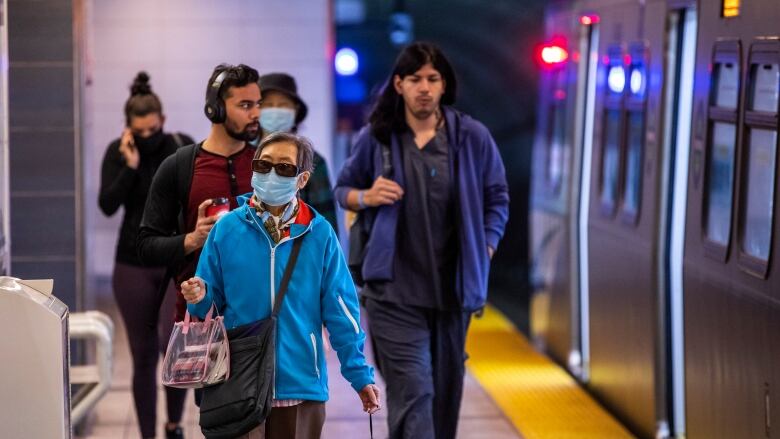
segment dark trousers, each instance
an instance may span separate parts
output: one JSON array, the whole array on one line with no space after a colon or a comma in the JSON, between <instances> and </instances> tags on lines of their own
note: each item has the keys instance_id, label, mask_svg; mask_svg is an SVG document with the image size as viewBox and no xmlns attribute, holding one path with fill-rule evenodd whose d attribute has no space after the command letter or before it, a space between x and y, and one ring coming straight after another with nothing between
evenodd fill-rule
<instances>
[{"instance_id":1,"label":"dark trousers","mask_svg":"<svg viewBox=\"0 0 780 439\"><path fill-rule=\"evenodd\" d=\"M364 302L377 363L386 383L389 435L391 439L409 438L422 439L454 439L456 435L465 371L465 338L471 315L460 311L446 311L402 305L367 298Z\"/></svg>"},{"instance_id":2,"label":"dark trousers","mask_svg":"<svg viewBox=\"0 0 780 439\"><path fill-rule=\"evenodd\" d=\"M139 267L116 262L114 270L113 279L114 295L125 325L133 362L132 389L140 431L143 438L155 437L157 405L157 364L161 354L165 352L172 329L176 291L172 285L168 286L161 306L159 297L161 284L165 279L165 269ZM187 389L166 388L168 422L178 423L181 421Z\"/></svg>"},{"instance_id":3,"label":"dark trousers","mask_svg":"<svg viewBox=\"0 0 780 439\"><path fill-rule=\"evenodd\" d=\"M263 424L237 439L316 439L320 438L326 415L324 402L312 401L304 401L303 403L290 407L273 407L269 416Z\"/></svg>"}]
</instances>

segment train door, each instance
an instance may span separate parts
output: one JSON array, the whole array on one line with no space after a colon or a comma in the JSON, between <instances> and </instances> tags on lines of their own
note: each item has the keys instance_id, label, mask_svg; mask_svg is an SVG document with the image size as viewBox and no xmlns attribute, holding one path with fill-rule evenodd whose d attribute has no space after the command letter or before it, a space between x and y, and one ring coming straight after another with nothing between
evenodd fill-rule
<instances>
[{"instance_id":1,"label":"train door","mask_svg":"<svg viewBox=\"0 0 780 439\"><path fill-rule=\"evenodd\" d=\"M6 0L0 0L0 276L10 275L10 247L9 228L10 214L9 210L10 202L9 174L8 163L9 156L8 145L8 101L7 74L8 70L7 21L7 4Z\"/></svg>"},{"instance_id":2,"label":"train door","mask_svg":"<svg viewBox=\"0 0 780 439\"><path fill-rule=\"evenodd\" d=\"M568 366L571 372L580 378L583 382L587 382L589 377L589 319L588 238L587 219L589 214L591 167L593 146L594 112L596 89L596 76L599 60L599 17L594 14L584 14L579 17L579 34L578 51L580 58L577 68L577 84L574 119L574 148L572 172L572 193L570 204L571 214L569 224L569 254L573 255L573 262L570 267L572 281L570 286L571 314L571 349L568 356Z\"/></svg>"},{"instance_id":3,"label":"train door","mask_svg":"<svg viewBox=\"0 0 780 439\"><path fill-rule=\"evenodd\" d=\"M663 122L659 213L658 272L657 318L660 322L657 337L660 374L667 390L668 418L671 422L661 426L667 436L673 432L678 437L683 437L685 433L683 318L683 263L688 176L693 109L694 74L698 20L697 11L694 6L680 9L672 9L667 17Z\"/></svg>"},{"instance_id":4,"label":"train door","mask_svg":"<svg viewBox=\"0 0 780 439\"><path fill-rule=\"evenodd\" d=\"M657 415L655 406L657 382L655 376L657 320L655 310L657 290L655 275L655 198L656 168L650 169L645 164L654 162L657 148L648 151L648 125L658 126L658 116L648 116L648 97L651 87L658 87L660 74L650 75L650 53L662 46L658 40L651 47L642 29L653 13L662 24L661 8L654 2L649 13L643 3L623 2L603 9L600 22L602 38L599 48L599 67L594 114L592 170L588 214L582 221L587 224L587 255L589 339L589 388L634 431L644 437L655 436Z\"/></svg>"},{"instance_id":5,"label":"train door","mask_svg":"<svg viewBox=\"0 0 780 439\"><path fill-rule=\"evenodd\" d=\"M572 11L568 5L549 9L546 18L546 31L548 39L541 47L538 55L541 69L539 117L533 157L533 168L541 171L533 173L531 200L531 224L533 240L531 244L532 274L534 289L531 311L532 315L531 330L537 344L546 348L553 358L564 364L572 348L573 314L571 291L571 266L575 260L568 250L569 240L569 219L573 214L570 208L571 171L574 103L576 91L576 62L571 61L576 50L576 37L571 34Z\"/></svg>"}]
</instances>

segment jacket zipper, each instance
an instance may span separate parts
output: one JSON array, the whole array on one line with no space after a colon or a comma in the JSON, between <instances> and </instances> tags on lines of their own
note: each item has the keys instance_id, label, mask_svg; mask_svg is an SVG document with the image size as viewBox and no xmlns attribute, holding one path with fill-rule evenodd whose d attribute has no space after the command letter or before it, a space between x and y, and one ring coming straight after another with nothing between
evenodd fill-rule
<instances>
[{"instance_id":1,"label":"jacket zipper","mask_svg":"<svg viewBox=\"0 0 780 439\"><path fill-rule=\"evenodd\" d=\"M314 366L318 379L320 378L320 372L318 366L318 355L317 351L316 338L314 334L315 333L310 333L310 339L311 339L314 356Z\"/></svg>"},{"instance_id":2,"label":"jacket zipper","mask_svg":"<svg viewBox=\"0 0 780 439\"><path fill-rule=\"evenodd\" d=\"M292 236L284 238L274 245L269 237L264 233L262 233L262 225L258 224L256 219L256 215L252 214L251 217L253 223L261 229L261 233L265 238L269 244L271 252L270 257L270 276L271 308L272 314L275 303L275 297L276 293L275 286L275 252L277 247L283 243L294 238ZM319 379L320 375L319 370L316 364L316 358L317 354L316 347L316 340L313 334L311 334L314 349L315 359L315 368ZM311 224L309 224L303 232L295 238L299 238L311 229ZM274 384L272 391L272 398L276 400L276 385ZM275 375L277 366L278 356L276 356L276 360L274 363L274 377Z\"/></svg>"},{"instance_id":3,"label":"jacket zipper","mask_svg":"<svg viewBox=\"0 0 780 439\"><path fill-rule=\"evenodd\" d=\"M356 334L359 334L359 328L358 324L356 320L351 314L346 305L341 295L338 296L338 301L340 305L342 310L346 316L350 321L352 324Z\"/></svg>"}]
</instances>

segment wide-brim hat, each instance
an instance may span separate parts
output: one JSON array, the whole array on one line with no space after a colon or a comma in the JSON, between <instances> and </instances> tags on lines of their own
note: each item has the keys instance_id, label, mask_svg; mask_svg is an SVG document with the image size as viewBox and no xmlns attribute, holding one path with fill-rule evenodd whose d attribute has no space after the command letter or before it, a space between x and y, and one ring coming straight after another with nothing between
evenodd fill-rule
<instances>
[{"instance_id":1,"label":"wide-brim hat","mask_svg":"<svg viewBox=\"0 0 780 439\"><path fill-rule=\"evenodd\" d=\"M303 121L307 115L308 109L306 103L297 95L297 85L293 77L285 73L270 73L259 77L259 83L261 93L267 91L275 91L283 93L295 101L298 107L297 109L295 123L297 125Z\"/></svg>"}]
</instances>

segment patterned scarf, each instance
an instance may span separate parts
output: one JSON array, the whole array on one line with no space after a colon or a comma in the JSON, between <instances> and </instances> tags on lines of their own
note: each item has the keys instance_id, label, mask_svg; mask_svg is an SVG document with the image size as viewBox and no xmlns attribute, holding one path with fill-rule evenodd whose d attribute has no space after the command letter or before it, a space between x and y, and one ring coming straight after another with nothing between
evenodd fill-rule
<instances>
[{"instance_id":1,"label":"patterned scarf","mask_svg":"<svg viewBox=\"0 0 780 439\"><path fill-rule=\"evenodd\" d=\"M276 216L270 213L263 204L253 195L250 200L250 206L254 208L258 217L261 219L266 230L275 243L279 243L284 237L289 236L290 225L295 222L299 209L297 197L287 204L284 210L280 216Z\"/></svg>"}]
</instances>

